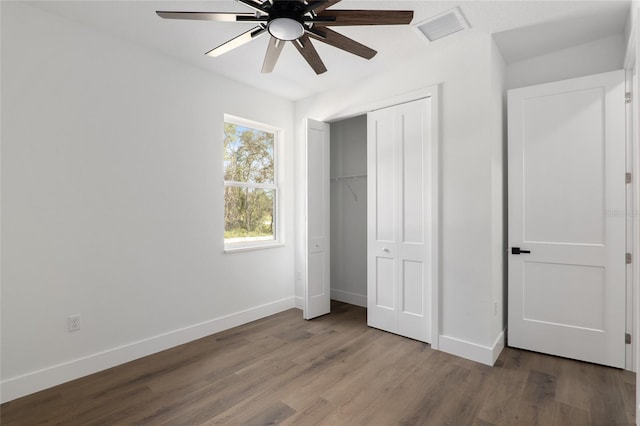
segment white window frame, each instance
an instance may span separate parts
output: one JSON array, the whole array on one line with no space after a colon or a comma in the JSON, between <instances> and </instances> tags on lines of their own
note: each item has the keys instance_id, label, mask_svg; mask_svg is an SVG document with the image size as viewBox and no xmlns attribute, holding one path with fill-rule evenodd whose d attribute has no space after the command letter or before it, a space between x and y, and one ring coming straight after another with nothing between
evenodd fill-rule
<instances>
[{"instance_id":1,"label":"white window frame","mask_svg":"<svg viewBox=\"0 0 640 426\"><path fill-rule=\"evenodd\" d=\"M275 234L273 240L259 241L261 240L235 242L231 243L224 242L224 253L279 247L284 246L284 239L282 213L282 192L280 183L282 179L280 163L281 163L283 131L279 128L251 120L227 114L224 114L224 123L229 123L274 134L274 183L270 184L227 181L223 181L223 195L226 187L230 186L246 188L265 189L273 190L275 199L273 212L274 218ZM224 222L224 211L223 214L223 226L225 232L227 226ZM223 199L223 209L225 208L224 197ZM224 161L223 163L223 173L224 171Z\"/></svg>"}]
</instances>

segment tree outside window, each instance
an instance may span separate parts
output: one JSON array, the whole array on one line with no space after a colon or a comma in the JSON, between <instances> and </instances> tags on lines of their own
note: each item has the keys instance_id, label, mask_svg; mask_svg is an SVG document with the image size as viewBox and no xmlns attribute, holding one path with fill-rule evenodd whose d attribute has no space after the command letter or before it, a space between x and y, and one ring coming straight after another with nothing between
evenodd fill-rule
<instances>
[{"instance_id":1,"label":"tree outside window","mask_svg":"<svg viewBox=\"0 0 640 426\"><path fill-rule=\"evenodd\" d=\"M224 131L224 167L225 227L224 240L226 248L260 245L277 242L277 199L278 195L276 161L277 131L246 121L225 116Z\"/></svg>"}]
</instances>

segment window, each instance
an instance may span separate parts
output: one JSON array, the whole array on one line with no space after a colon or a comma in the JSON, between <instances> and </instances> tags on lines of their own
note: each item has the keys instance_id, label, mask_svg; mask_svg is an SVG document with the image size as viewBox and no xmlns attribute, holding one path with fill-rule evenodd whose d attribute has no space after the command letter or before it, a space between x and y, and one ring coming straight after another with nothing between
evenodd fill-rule
<instances>
[{"instance_id":1,"label":"window","mask_svg":"<svg viewBox=\"0 0 640 426\"><path fill-rule=\"evenodd\" d=\"M278 189L277 156L279 131L274 128L225 114L224 133L224 173L225 229L224 236L225 250L243 249L271 246L280 243L278 221L278 204L279 196Z\"/></svg>"}]
</instances>

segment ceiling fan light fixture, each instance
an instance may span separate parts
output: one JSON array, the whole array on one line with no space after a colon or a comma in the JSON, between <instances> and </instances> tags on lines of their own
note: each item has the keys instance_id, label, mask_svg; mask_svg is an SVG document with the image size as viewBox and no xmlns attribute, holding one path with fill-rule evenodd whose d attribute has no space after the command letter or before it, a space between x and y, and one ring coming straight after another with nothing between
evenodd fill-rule
<instances>
[{"instance_id":1,"label":"ceiling fan light fixture","mask_svg":"<svg viewBox=\"0 0 640 426\"><path fill-rule=\"evenodd\" d=\"M279 17L271 20L268 24L268 32L274 37L280 40L290 41L300 38L304 33L304 25L296 20L288 17Z\"/></svg>"}]
</instances>

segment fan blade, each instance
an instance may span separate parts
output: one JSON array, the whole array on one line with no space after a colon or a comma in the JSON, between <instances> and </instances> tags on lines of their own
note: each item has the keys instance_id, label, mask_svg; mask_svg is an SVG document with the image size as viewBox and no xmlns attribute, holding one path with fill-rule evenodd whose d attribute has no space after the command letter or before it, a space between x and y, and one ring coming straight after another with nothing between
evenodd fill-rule
<instances>
[{"instance_id":1,"label":"fan blade","mask_svg":"<svg viewBox=\"0 0 640 426\"><path fill-rule=\"evenodd\" d=\"M305 22L313 22L317 25L328 26L345 26L368 25L396 25L409 24L413 18L413 11L371 10L327 10L318 15L319 19L328 18L336 19L331 21L311 20Z\"/></svg>"},{"instance_id":2,"label":"fan blade","mask_svg":"<svg viewBox=\"0 0 640 426\"><path fill-rule=\"evenodd\" d=\"M272 72L279 57L285 42L274 37L271 37L268 46L263 65L261 72L264 73L268 73Z\"/></svg>"},{"instance_id":3,"label":"fan blade","mask_svg":"<svg viewBox=\"0 0 640 426\"><path fill-rule=\"evenodd\" d=\"M341 1L342 0L319 0L311 3L310 3L305 12L307 13L311 12L315 12L317 14Z\"/></svg>"},{"instance_id":4,"label":"fan blade","mask_svg":"<svg viewBox=\"0 0 640 426\"><path fill-rule=\"evenodd\" d=\"M262 4L252 0L236 0L240 3L248 7L253 9L258 12L265 14L269 14L269 12L268 8L265 8Z\"/></svg>"},{"instance_id":5,"label":"fan blade","mask_svg":"<svg viewBox=\"0 0 640 426\"><path fill-rule=\"evenodd\" d=\"M219 56L225 53L250 41L266 32L266 27L258 26L228 41L206 53L206 55L210 56L215 57Z\"/></svg>"},{"instance_id":6,"label":"fan blade","mask_svg":"<svg viewBox=\"0 0 640 426\"><path fill-rule=\"evenodd\" d=\"M321 74L327 71L325 66L311 42L308 36L305 34L299 38L292 41L294 45L307 62L316 73L317 74Z\"/></svg>"},{"instance_id":7,"label":"fan blade","mask_svg":"<svg viewBox=\"0 0 640 426\"><path fill-rule=\"evenodd\" d=\"M330 45L366 59L372 59L378 52L356 41L330 29L326 26L320 30L310 31L308 33L310 37Z\"/></svg>"},{"instance_id":8,"label":"fan blade","mask_svg":"<svg viewBox=\"0 0 640 426\"><path fill-rule=\"evenodd\" d=\"M156 11L157 15L165 19L174 19L197 20L232 22L236 22L238 17L241 17L245 19L255 18L255 15L251 13L220 13L198 12L185 12L163 11Z\"/></svg>"}]
</instances>

